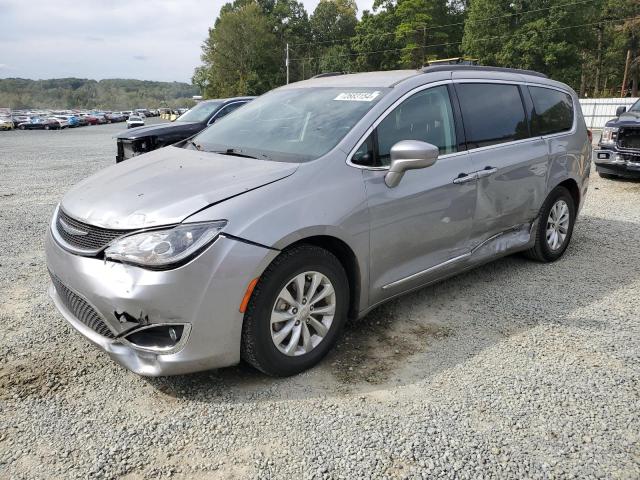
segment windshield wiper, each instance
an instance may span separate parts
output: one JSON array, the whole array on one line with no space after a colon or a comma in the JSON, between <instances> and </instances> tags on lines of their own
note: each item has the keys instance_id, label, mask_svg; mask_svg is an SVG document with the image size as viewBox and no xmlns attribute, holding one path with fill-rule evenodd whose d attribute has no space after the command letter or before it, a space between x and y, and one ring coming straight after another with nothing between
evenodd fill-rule
<instances>
[{"instance_id":1,"label":"windshield wiper","mask_svg":"<svg viewBox=\"0 0 640 480\"><path fill-rule=\"evenodd\" d=\"M200 144L198 144L193 140L188 140L188 144L193 146L196 150L202 150L202 148Z\"/></svg>"},{"instance_id":2,"label":"windshield wiper","mask_svg":"<svg viewBox=\"0 0 640 480\"><path fill-rule=\"evenodd\" d=\"M253 159L257 159L259 157L257 157L243 153L241 151L237 149L230 148L223 151L215 151L211 153L214 153L240 157Z\"/></svg>"}]
</instances>

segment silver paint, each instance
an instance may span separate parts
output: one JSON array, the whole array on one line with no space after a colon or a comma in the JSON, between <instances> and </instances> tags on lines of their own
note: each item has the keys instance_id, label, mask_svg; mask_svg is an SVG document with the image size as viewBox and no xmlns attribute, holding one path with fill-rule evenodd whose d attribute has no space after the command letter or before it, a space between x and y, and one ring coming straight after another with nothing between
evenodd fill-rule
<instances>
[{"instance_id":1,"label":"silver paint","mask_svg":"<svg viewBox=\"0 0 640 480\"><path fill-rule=\"evenodd\" d=\"M49 232L46 241L47 265L70 288L82 294L117 335L124 328L113 314L124 311L148 317L150 323L190 323L190 336L180 351L166 355L137 351L124 343L99 336L76 320L63 306L53 289L49 290L59 310L77 330L127 368L144 375L177 374L236 364L239 360L243 314L238 310L248 285L263 272L283 248L309 238L338 241L354 255L358 285L354 314L362 316L380 303L498 257L531 247L541 205L550 191L563 181L574 181L580 193L579 211L587 191L591 150L576 94L567 86L551 80L515 73L468 71L422 73L408 70L327 77L295 83L281 88L312 88L318 86L393 87L327 155L301 165L231 157L168 146L106 169L79 183L63 198L61 206L68 215L90 225L115 229L140 229L189 221L228 220L222 235L192 262L172 270L153 271L100 259L76 256L61 248ZM401 99L428 87L459 81L499 81L557 88L570 94L574 101L575 123L573 131L440 156L430 167L404 171L402 177L392 189L385 182L389 167L369 168L350 164L350 155Z\"/></svg>"}]
</instances>

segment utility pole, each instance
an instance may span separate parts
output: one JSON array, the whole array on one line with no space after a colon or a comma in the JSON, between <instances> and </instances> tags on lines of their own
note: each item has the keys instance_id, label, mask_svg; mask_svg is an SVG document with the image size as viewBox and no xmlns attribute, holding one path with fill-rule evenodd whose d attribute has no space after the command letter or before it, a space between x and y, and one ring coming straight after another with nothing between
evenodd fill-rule
<instances>
[{"instance_id":1,"label":"utility pole","mask_svg":"<svg viewBox=\"0 0 640 480\"><path fill-rule=\"evenodd\" d=\"M289 44L287 41L286 46L286 57L285 61L286 71L286 84L289 84L289 65L290 61L289 56Z\"/></svg>"},{"instance_id":2,"label":"utility pole","mask_svg":"<svg viewBox=\"0 0 640 480\"><path fill-rule=\"evenodd\" d=\"M602 62L602 46L603 28L601 23L597 27L597 49L596 68L594 84L594 88L593 97L597 97L599 93L600 89L600 81Z\"/></svg>"},{"instance_id":3,"label":"utility pole","mask_svg":"<svg viewBox=\"0 0 640 480\"><path fill-rule=\"evenodd\" d=\"M621 89L621 99L625 94L625 90L627 82L629 69L631 61L631 49L627 50L627 55L625 64L625 68L624 72L623 81Z\"/></svg>"}]
</instances>

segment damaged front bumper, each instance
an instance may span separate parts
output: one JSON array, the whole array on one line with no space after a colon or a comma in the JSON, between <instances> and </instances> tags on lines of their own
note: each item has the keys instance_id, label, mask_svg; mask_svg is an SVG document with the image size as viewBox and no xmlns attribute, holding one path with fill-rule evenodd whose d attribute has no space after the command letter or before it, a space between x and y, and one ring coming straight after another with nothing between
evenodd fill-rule
<instances>
[{"instance_id":1,"label":"damaged front bumper","mask_svg":"<svg viewBox=\"0 0 640 480\"><path fill-rule=\"evenodd\" d=\"M638 155L632 154L622 153L615 150L603 149L598 149L593 151L593 160L596 166L597 171L601 173L632 178L640 178L640 152Z\"/></svg>"},{"instance_id":2,"label":"damaged front bumper","mask_svg":"<svg viewBox=\"0 0 640 480\"><path fill-rule=\"evenodd\" d=\"M173 375L233 365L239 362L243 314L238 310L249 283L261 273L276 255L277 251L221 236L206 250L190 263L172 270L154 271L114 262L72 254L59 246L48 231L46 242L47 266L54 280L49 288L49 293L58 309L71 325L89 340L106 352L117 362L135 373L150 376ZM162 347L145 348L145 334L155 328L160 329L175 341ZM95 324L106 325L108 330L101 329ZM92 310L89 320L86 312ZM64 295L73 297L71 302Z\"/></svg>"}]
</instances>

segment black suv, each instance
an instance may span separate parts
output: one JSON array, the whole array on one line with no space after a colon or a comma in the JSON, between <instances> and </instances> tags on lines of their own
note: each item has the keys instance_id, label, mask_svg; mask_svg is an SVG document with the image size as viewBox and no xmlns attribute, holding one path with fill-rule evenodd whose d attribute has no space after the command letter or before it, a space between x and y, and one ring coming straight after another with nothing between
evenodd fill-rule
<instances>
[{"instance_id":1,"label":"black suv","mask_svg":"<svg viewBox=\"0 0 640 480\"><path fill-rule=\"evenodd\" d=\"M600 176L606 178L615 177L640 178L640 101L636 101L628 110L623 106L618 107L615 118L608 121L603 129L598 145L598 149L594 151L594 163Z\"/></svg>"},{"instance_id":2,"label":"black suv","mask_svg":"<svg viewBox=\"0 0 640 480\"><path fill-rule=\"evenodd\" d=\"M133 157L186 139L198 133L216 121L250 101L256 97L234 97L236 98L221 99L202 101L179 117L173 123L165 123L134 128L117 135L117 149L116 164Z\"/></svg>"}]
</instances>

